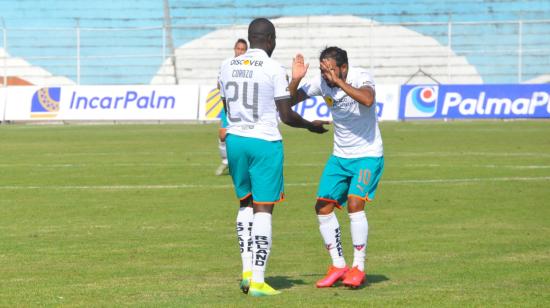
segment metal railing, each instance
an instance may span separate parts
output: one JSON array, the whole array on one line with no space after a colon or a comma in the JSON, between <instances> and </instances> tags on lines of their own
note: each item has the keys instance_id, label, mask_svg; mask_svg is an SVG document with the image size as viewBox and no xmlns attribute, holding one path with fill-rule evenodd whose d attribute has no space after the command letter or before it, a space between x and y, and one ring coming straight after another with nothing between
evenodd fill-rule
<instances>
[{"instance_id":1,"label":"metal railing","mask_svg":"<svg viewBox=\"0 0 550 308\"><path fill-rule=\"evenodd\" d=\"M223 56L218 50L227 50L228 46L222 46L217 50L206 52L199 46L192 51L195 55L176 53L168 48L167 38L169 33L177 46L190 42L209 32L232 26L216 24L187 26L128 28L88 28L77 26L70 28L6 28L2 22L1 28L3 56L0 62L4 86L8 85L10 77L18 77L34 84L148 84L154 76L161 74L172 75L174 80L183 79L189 63L205 59L214 62L216 68ZM395 76L397 80L406 80L406 76L399 76L400 66L384 58L393 57L397 61L402 53L408 59L415 59L422 63L429 62L431 57L440 62L431 66L435 75L452 81L454 76L464 75L453 59L454 56L464 57L474 66L484 82L524 82L539 76L550 75L550 25L550 20L517 20L513 21L424 23L406 23L392 24L371 22L368 28L363 25L354 25L362 32L348 41L367 51L359 59L375 71L380 70L385 78ZM415 45L413 41L407 41L397 32L390 40L403 40L403 46L397 50L394 44L374 43L371 34L381 27L401 27L434 39L447 50L445 55L430 53L429 46ZM160 69L164 65L175 65L173 69L163 74ZM299 29L304 25L298 23L283 25L289 28ZM326 37L328 42L345 39L345 33L340 37ZM292 53L291 48L276 51L281 54ZM426 64L418 64L418 69L431 68ZM442 65L440 57L445 57ZM167 59L175 59L172 64ZM439 72L443 66L445 73Z\"/></svg>"}]
</instances>

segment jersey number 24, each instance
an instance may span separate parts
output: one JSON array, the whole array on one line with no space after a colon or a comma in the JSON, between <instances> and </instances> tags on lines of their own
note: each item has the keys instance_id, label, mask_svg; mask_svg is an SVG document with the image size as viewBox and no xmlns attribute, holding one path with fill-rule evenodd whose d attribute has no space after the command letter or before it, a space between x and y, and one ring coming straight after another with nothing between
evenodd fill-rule
<instances>
[{"instance_id":1,"label":"jersey number 24","mask_svg":"<svg viewBox=\"0 0 550 308\"><path fill-rule=\"evenodd\" d=\"M256 82L253 83L253 93L251 103L249 102L248 91L249 82L242 82L242 97L240 97L239 92L240 87L238 83L234 81L230 81L225 85L225 89L226 93L230 93L229 89L233 87L233 97L227 97L226 100L227 118L232 122L240 122L242 119L238 117L234 117L231 112L232 107L230 107L232 102L237 102L242 101L242 106L252 112L252 117L254 122L257 122L259 118L258 109L258 102L259 84Z\"/></svg>"}]
</instances>

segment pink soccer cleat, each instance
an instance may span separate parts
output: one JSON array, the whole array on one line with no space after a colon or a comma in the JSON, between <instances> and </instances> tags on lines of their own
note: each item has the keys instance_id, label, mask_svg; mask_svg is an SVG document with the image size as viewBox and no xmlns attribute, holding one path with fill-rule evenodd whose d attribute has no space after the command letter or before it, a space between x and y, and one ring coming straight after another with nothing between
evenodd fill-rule
<instances>
[{"instance_id":1,"label":"pink soccer cleat","mask_svg":"<svg viewBox=\"0 0 550 308\"><path fill-rule=\"evenodd\" d=\"M356 266L346 273L343 282L344 285L353 288L357 288L361 286L365 281L366 280L366 276L364 272L358 269L358 267Z\"/></svg>"},{"instance_id":2,"label":"pink soccer cleat","mask_svg":"<svg viewBox=\"0 0 550 308\"><path fill-rule=\"evenodd\" d=\"M342 280L344 276L349 270L350 269L346 266L342 268L338 268L331 265L325 277L317 282L316 285L317 288L321 288L330 287L334 285L337 281Z\"/></svg>"}]
</instances>

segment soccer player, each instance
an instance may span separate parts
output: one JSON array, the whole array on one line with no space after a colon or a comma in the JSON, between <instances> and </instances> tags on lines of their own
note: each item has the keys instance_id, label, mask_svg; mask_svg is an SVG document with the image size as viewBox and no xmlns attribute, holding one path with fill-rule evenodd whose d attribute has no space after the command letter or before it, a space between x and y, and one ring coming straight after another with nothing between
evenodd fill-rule
<instances>
[{"instance_id":1,"label":"soccer player","mask_svg":"<svg viewBox=\"0 0 550 308\"><path fill-rule=\"evenodd\" d=\"M359 287L365 280L365 265L368 231L368 222L364 211L365 201L370 201L374 198L376 189L384 168L383 147L375 107L375 85L373 79L365 70L349 66L346 51L336 47L328 47L320 53L320 75L308 82L298 89L301 80L305 75L309 65L304 64L304 58L300 53L293 59L292 78L289 87L290 94L299 102L311 96L322 95L332 112L334 131L334 145L333 152L326 164L319 183L315 208L320 226L319 228L326 247L332 259L327 275L315 285L320 288L331 286L341 279L346 286ZM339 223L334 212L335 207L345 206L346 202L351 224L351 234L354 250L353 264L351 270L346 264L343 254Z\"/></svg>"},{"instance_id":2,"label":"soccer player","mask_svg":"<svg viewBox=\"0 0 550 308\"><path fill-rule=\"evenodd\" d=\"M242 38L240 38L235 42L234 49L234 53L235 57L237 57L245 53L248 49L248 44L246 40Z\"/></svg>"},{"instance_id":3,"label":"soccer player","mask_svg":"<svg viewBox=\"0 0 550 308\"><path fill-rule=\"evenodd\" d=\"M225 173L228 168L227 156L225 140L226 136L226 128L228 124L227 122L225 110L223 107L220 116L220 127L218 133L218 138L219 148L220 154L222 161L220 165L216 170L215 174L219 176ZM235 43L234 48L234 57L238 57L246 52L248 48L248 43L243 38L239 38ZM218 88L219 90L219 83Z\"/></svg>"},{"instance_id":4,"label":"soccer player","mask_svg":"<svg viewBox=\"0 0 550 308\"><path fill-rule=\"evenodd\" d=\"M278 128L278 115L285 124L293 127L304 128L316 133L323 133L327 131L323 126L327 121L307 121L291 109L292 102L288 89L288 79L284 68L270 57L276 46L275 26L266 18L258 18L251 22L248 29L248 39L251 47L244 55L224 61L221 67L219 80L222 99L226 110L228 123L226 140L229 168L236 194L241 201L236 223L238 241L240 246L243 269L241 289L252 296L262 296L280 294L264 281L264 275L272 243L272 213L275 204L284 198L283 179L283 152L282 137Z\"/></svg>"}]
</instances>

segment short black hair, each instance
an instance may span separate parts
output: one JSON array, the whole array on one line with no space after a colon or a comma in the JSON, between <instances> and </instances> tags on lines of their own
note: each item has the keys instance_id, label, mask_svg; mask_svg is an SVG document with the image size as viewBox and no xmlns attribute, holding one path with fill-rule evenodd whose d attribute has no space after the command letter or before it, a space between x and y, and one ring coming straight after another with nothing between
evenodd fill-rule
<instances>
[{"instance_id":1,"label":"short black hair","mask_svg":"<svg viewBox=\"0 0 550 308\"><path fill-rule=\"evenodd\" d=\"M235 43L234 47L235 45L235 47L240 43L244 44L246 47L247 48L248 48L248 44L246 40L242 38L239 38Z\"/></svg>"},{"instance_id":2,"label":"short black hair","mask_svg":"<svg viewBox=\"0 0 550 308\"><path fill-rule=\"evenodd\" d=\"M255 18L250 24L248 30L248 39L251 44L258 42L264 42L269 41L269 39L275 37L275 28L272 22L265 18Z\"/></svg>"},{"instance_id":3,"label":"short black hair","mask_svg":"<svg viewBox=\"0 0 550 308\"><path fill-rule=\"evenodd\" d=\"M330 47L326 47L321 53L319 59L321 61L324 59L334 59L336 62L336 66L340 67L344 64L348 64L348 60L347 53L346 51L338 47L334 46Z\"/></svg>"}]
</instances>

